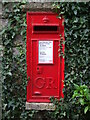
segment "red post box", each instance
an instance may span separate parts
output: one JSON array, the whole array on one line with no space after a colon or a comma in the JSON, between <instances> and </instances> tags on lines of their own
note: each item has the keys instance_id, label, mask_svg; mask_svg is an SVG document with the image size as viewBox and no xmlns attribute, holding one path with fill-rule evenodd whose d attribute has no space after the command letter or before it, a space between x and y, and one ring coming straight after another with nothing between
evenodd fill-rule
<instances>
[{"instance_id":1,"label":"red post box","mask_svg":"<svg viewBox=\"0 0 90 120\"><path fill-rule=\"evenodd\" d=\"M26 56L27 62L27 77L28 81L27 86L27 102L50 102L50 97L53 96L58 99L61 97L63 97L63 93L62 91L63 87L64 73L64 59L61 55L59 58L59 54L60 54L58 51L60 47L61 36L64 40L64 24L63 26L64 19L62 18L57 18L58 15L56 13L48 12L27 12L27 54L26 52L27 58ZM62 51L64 54L64 46L63 44Z\"/></svg>"}]
</instances>

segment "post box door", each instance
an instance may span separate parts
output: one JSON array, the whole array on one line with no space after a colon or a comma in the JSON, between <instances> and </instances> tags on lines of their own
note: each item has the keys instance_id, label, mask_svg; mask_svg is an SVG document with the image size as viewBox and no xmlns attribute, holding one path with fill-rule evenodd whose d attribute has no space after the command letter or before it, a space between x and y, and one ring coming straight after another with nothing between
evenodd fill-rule
<instances>
[{"instance_id":1,"label":"post box door","mask_svg":"<svg viewBox=\"0 0 90 120\"><path fill-rule=\"evenodd\" d=\"M47 40L43 40L37 39L39 40L32 40L32 75L31 82L32 88L31 86L32 96L33 98L37 97L42 98L40 97L45 98L43 97L48 98L50 98L50 96L53 96L58 98L60 93L60 70L59 72L60 68L60 60L58 50L59 40L53 41L55 40L51 40L45 39Z\"/></svg>"}]
</instances>

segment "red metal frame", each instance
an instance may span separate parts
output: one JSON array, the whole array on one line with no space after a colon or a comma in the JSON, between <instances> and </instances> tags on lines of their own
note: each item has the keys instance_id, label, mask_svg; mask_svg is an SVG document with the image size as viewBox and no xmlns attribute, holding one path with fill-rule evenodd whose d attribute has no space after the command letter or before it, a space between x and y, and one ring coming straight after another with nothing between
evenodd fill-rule
<instances>
[{"instance_id":1,"label":"red metal frame","mask_svg":"<svg viewBox=\"0 0 90 120\"><path fill-rule=\"evenodd\" d=\"M28 81L27 86L27 102L50 102L50 99L49 99L54 93L54 98L55 96L58 100L60 97L64 97L62 90L63 90L64 84L63 86L64 74L64 59L61 55L61 57L57 57L57 55L60 53L57 53L59 48L58 44L60 43L60 34L62 34L62 36L64 39L65 41L64 34L64 28L63 24L64 20L63 18L61 19L56 18L57 16L57 14L50 12L27 12L27 46L26 58L27 62L27 77ZM44 40L49 41L47 40L53 41L53 63L38 63L38 42ZM60 26L60 30L52 32L48 31L50 32L42 31L44 32L38 32L34 31L33 33L33 25L42 25L55 26L55 25L59 28ZM41 96L33 94L36 93L40 94L39 93L37 88L35 88L34 83L35 76L39 76L37 78L41 76L41 79L45 80L45 85L41 83L44 87L43 88L40 92L41 92ZM50 20L50 22L48 23L44 23L38 19L38 21L34 18L36 17L40 17L41 20L42 18L42 16L48 16ZM46 71L44 76L43 72L42 74L37 74L37 71L35 71L37 67L38 66L44 69L45 71L47 67L47 71ZM47 87L46 85L48 84L48 87L52 87L54 83L55 82L57 86L54 86L58 88L52 88L48 91L49 90L45 88ZM50 79L49 74L49 70L51 70L53 78L52 76ZM63 48L62 50L64 54L64 52L65 44L64 46L63 44ZM52 69L51 69L50 65L53 66ZM55 81L54 81L52 79L55 77ZM58 82L56 82L56 81L56 77L57 79ZM35 55L36 57L34 61L34 59ZM48 79L49 81L47 84ZM53 84L50 83L52 82L53 82ZM54 74L55 72L56 76ZM52 85L50 86L49 85L49 84ZM57 91L57 93L54 92ZM32 21L33 19L33 23ZM48 67L49 65L49 69ZM45 77L46 75L46 79ZM51 73L50 74L51 76ZM37 92L34 92L35 91Z\"/></svg>"}]
</instances>

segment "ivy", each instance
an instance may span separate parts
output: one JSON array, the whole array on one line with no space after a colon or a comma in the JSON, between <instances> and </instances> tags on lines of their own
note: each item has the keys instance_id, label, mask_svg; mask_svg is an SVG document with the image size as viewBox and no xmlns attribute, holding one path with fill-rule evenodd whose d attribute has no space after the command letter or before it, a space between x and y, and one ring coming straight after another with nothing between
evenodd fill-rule
<instances>
[{"instance_id":1,"label":"ivy","mask_svg":"<svg viewBox=\"0 0 90 120\"><path fill-rule=\"evenodd\" d=\"M24 3L5 3L3 4L5 8L4 13L4 18L8 19L8 23L6 27L4 28L2 32L3 40L4 51L3 60L3 101L2 99L3 105L3 113L2 118L3 120L20 119L24 120L32 117L34 113L34 111L25 111L26 93L27 78L26 75L26 14L23 10L23 9L22 5L26 4ZM10 5L12 4L11 13L10 10L9 5Z\"/></svg>"},{"instance_id":2,"label":"ivy","mask_svg":"<svg viewBox=\"0 0 90 120\"><path fill-rule=\"evenodd\" d=\"M59 20L63 14L65 21L64 26L65 24L65 42L61 41L61 47L63 43L64 45L65 43L65 56L62 52L62 56L65 57L65 79L64 84L65 86L63 91L64 93L64 99L61 98L58 102L57 99L53 98L51 100L56 106L56 110L53 112L44 112L44 116L47 120L50 119L52 120L54 117L54 120L64 119L75 120L88 120L89 108L90 101L89 99L87 104L83 104L83 97L80 97L81 95L78 90L74 88L74 83L80 87L80 90L84 84L87 87L82 91L87 90L89 95L89 87L90 89L89 80L89 63L90 59L89 54L90 49L89 40L89 11L90 3L81 3L83 2L77 3L63 3L55 2L52 7L53 7L58 14L58 16ZM4 54L2 59L3 65L3 97L2 101L3 105L3 115L2 119L5 120L9 120L14 119L12 120L20 119L25 120L32 119L37 111L26 111L25 109L26 95L27 76L26 78L26 14L22 6L26 4L25 0L21 3L3 3L3 5L5 9L3 15L4 19L8 19L8 23L1 33L3 37ZM79 97L77 100L77 93ZM63 48L60 48L60 52L61 50ZM85 100L87 96L88 95L85 96Z\"/></svg>"},{"instance_id":3,"label":"ivy","mask_svg":"<svg viewBox=\"0 0 90 120\"><path fill-rule=\"evenodd\" d=\"M89 120L90 103L90 99L86 97L90 96L90 92L89 87L90 87L89 80L89 58L90 60L89 53L90 48L89 43L89 23L88 25L89 17L89 11L90 3L55 3L54 2L53 7L59 15L58 18L61 18L62 14L64 17L65 21L64 25L65 23L65 72L64 91L63 89L64 95L64 99L61 98L59 102L55 99L51 99L51 100L56 106L56 110L50 114L49 115L53 116L50 118L61 119L59 118L74 120ZM74 85L76 84L79 88L74 89ZM85 93L80 93L81 91ZM88 95L85 94L87 93Z\"/></svg>"}]
</instances>

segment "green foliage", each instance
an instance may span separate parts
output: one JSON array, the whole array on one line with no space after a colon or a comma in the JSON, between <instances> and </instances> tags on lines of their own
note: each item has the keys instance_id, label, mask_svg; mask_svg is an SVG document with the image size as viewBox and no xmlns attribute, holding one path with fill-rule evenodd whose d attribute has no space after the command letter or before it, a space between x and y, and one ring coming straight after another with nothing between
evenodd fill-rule
<instances>
[{"instance_id":1,"label":"green foliage","mask_svg":"<svg viewBox=\"0 0 90 120\"><path fill-rule=\"evenodd\" d=\"M64 91L64 98L61 98L58 102L57 99L52 98L51 101L56 105L56 109L53 113L48 111L45 116L49 119L60 120L58 119L81 120L87 120L88 118L88 112L90 108L89 88L89 52L90 48L89 41L89 30L88 25L89 17L89 11L90 3L55 3L54 2L53 7L59 15L58 18L60 19L62 15L64 16L65 20L65 43L61 43L66 45L65 46L65 77L64 86L65 84ZM4 51L3 62L3 97L2 101L3 105L3 120L14 120L18 119L25 120L32 119L34 114L35 114L35 111L26 111L25 109L26 95L26 80L27 82L26 75L26 14L23 10L23 7L22 7L25 3L25 1L22 2L24 3L4 3L5 10L4 11L4 17L8 19L8 25L4 28L2 32L3 40ZM15 47L18 51L17 55L13 52ZM78 87L74 90L74 85L75 83ZM64 56L63 53L62 56Z\"/></svg>"},{"instance_id":2,"label":"green foliage","mask_svg":"<svg viewBox=\"0 0 90 120\"><path fill-rule=\"evenodd\" d=\"M74 87L75 85L75 92L74 90L73 98L76 98L76 103L74 104L78 104L84 106L84 112L86 115L87 111L90 111L90 92L89 88L85 85L81 85L79 86L75 84Z\"/></svg>"},{"instance_id":3,"label":"green foliage","mask_svg":"<svg viewBox=\"0 0 90 120\"><path fill-rule=\"evenodd\" d=\"M27 79L26 74L26 13L24 13L22 5L24 5L24 3L8 3L4 3L5 10L4 11L4 17L8 19L8 23L6 27L4 28L2 32L3 40L4 51L3 62L3 97L2 101L3 105L2 110L3 115L2 119L5 120L12 120L20 119L24 120L32 118L34 111L25 111L26 93L26 83ZM18 51L17 54L14 54L14 48ZM10 13L10 9L11 4L12 4L12 8L11 6L12 11Z\"/></svg>"},{"instance_id":4,"label":"green foliage","mask_svg":"<svg viewBox=\"0 0 90 120\"><path fill-rule=\"evenodd\" d=\"M90 59L89 52L90 48L89 41L89 31L90 31L88 27L89 27L88 23L89 19L89 11L90 3L56 3L56 1L53 5L53 9L54 7L56 11L59 15L58 16L59 20L62 16L63 15L65 19L65 60L65 72L64 91L63 89L64 94L64 98L59 101L55 100L53 100L53 103L56 104L56 110L53 112L49 113L49 115L53 117L57 120L61 118L65 119L76 120L89 120L90 99L89 96L90 96L89 87L90 86L89 81L89 57ZM75 84L80 87L78 91L74 89L74 84ZM76 94L74 93L79 94L78 98L74 95ZM85 93L80 93L80 95L79 92L83 92ZM74 96L73 98L71 97ZM82 94L82 98L81 96Z\"/></svg>"},{"instance_id":5,"label":"green foliage","mask_svg":"<svg viewBox=\"0 0 90 120\"><path fill-rule=\"evenodd\" d=\"M61 37L59 47L60 45L59 51L58 49L59 55L59 56L63 56L61 57L65 58L65 54L64 53L63 48L65 44L65 41L61 34L60 35Z\"/></svg>"}]
</instances>

